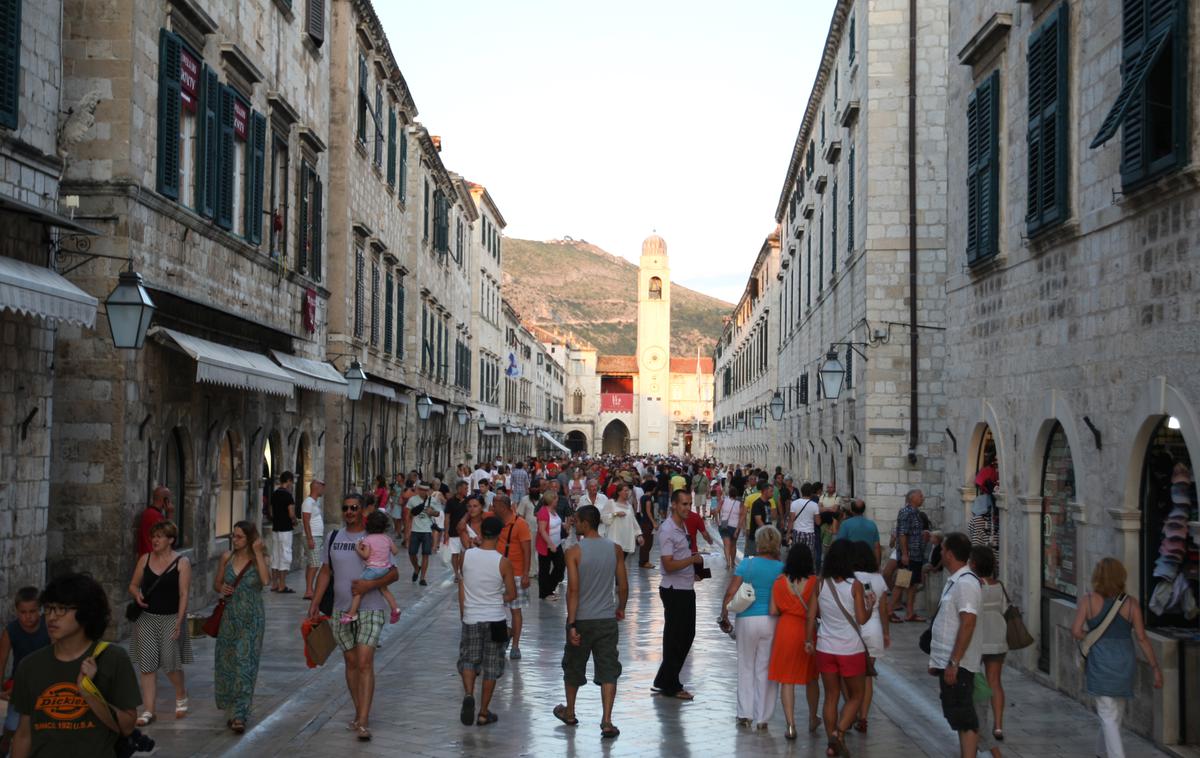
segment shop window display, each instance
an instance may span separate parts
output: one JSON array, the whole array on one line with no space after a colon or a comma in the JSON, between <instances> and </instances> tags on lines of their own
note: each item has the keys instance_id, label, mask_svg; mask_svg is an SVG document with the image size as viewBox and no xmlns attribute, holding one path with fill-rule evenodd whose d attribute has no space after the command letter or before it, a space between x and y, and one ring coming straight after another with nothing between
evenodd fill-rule
<instances>
[{"instance_id":1,"label":"shop window display","mask_svg":"<svg viewBox=\"0 0 1200 758\"><path fill-rule=\"evenodd\" d=\"M1075 496L1075 476L1070 447L1062 425L1057 423L1047 443L1043 468L1042 485L1042 587L1064 597L1074 599L1077 595L1076 527L1068 506Z\"/></svg>"},{"instance_id":2,"label":"shop window display","mask_svg":"<svg viewBox=\"0 0 1200 758\"><path fill-rule=\"evenodd\" d=\"M1160 424L1150 442L1143 474L1143 555L1148 626L1165 635L1188 639L1200 635L1200 608L1197 604L1197 590L1200 571L1197 525L1200 520L1192 461L1181 433L1169 419Z\"/></svg>"}]
</instances>

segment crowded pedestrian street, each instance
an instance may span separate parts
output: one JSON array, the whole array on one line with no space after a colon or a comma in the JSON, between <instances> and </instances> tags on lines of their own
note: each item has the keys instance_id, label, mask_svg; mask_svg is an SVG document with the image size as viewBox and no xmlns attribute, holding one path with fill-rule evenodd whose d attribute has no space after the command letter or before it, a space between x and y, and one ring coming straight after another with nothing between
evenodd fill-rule
<instances>
[{"instance_id":1,"label":"crowded pedestrian street","mask_svg":"<svg viewBox=\"0 0 1200 758\"><path fill-rule=\"evenodd\" d=\"M439 574L424 589L403 579L392 586L405 611L401 621L385 630L377 656L377 690L372 715L373 741L361 744L345 729L354 712L344 685L344 670L336 653L322 669L305 669L299 630L305 604L298 595L270 595L267 599L268 628L254 705L255 721L243 736L230 735L223 727L224 716L212 706L212 666L198 664L188 670L194 712L182 720L162 720L150 728L161 756L180 757L326 755L397 756L666 756L692 758L714 755L821 756L826 745L820 735L803 734L794 742L784 741L784 717L778 711L766 732L736 727L736 644L715 625L727 576L722 569L697 586L697 639L682 677L696 697L692 702L668 700L649 691L660 660L662 609L656 593L660 572L630 569L630 597L621 631L620 655L623 668L613 717L623 734L614 741L599 738L599 689L589 684L580 694L577 727L564 726L550 712L561 701L564 602L535 601L527 611L522 660L509 662L497 688L494 709L500 720L489 727L463 726L457 721L462 689L455 667L460 628L451 572L438 562ZM936 680L928 675L916 641L923 624L897 628L889 655L882 663L868 733L853 733L847 740L855 756L947 756L955 753L954 736L941 717ZM1004 755L1020 758L1093 758L1096 718L1083 706L1012 669L1006 673L1009 700ZM1128 758L1168 756L1128 731L1123 735ZM197 661L210 659L212 644L196 640Z\"/></svg>"}]
</instances>

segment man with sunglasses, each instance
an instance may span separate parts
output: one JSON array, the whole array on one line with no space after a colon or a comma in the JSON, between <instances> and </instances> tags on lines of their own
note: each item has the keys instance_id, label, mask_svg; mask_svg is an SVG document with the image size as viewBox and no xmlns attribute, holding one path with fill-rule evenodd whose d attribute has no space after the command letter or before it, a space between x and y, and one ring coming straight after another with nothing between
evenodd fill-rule
<instances>
[{"instance_id":1,"label":"man with sunglasses","mask_svg":"<svg viewBox=\"0 0 1200 758\"><path fill-rule=\"evenodd\" d=\"M355 706L355 718L347 726L361 742L371 740L368 722L375 687L374 654L388 616L388 606L382 595L374 590L385 587L398 580L398 571L394 565L383 577L373 580L360 579L364 563L355 549L358 542L367 534L364 523L364 498L356 492L344 496L342 508L344 526L326 542L327 558L317 577L317 586L309 608L309 617L320 616L319 602L332 581L334 594L333 617L337 618L348 610L355 595L362 595L357 620L349 624L331 624L331 628L344 656L348 689Z\"/></svg>"},{"instance_id":2,"label":"man with sunglasses","mask_svg":"<svg viewBox=\"0 0 1200 758\"><path fill-rule=\"evenodd\" d=\"M152 551L151 536L151 531L154 525L161 521L173 519L174 513L171 491L166 486L158 486L153 491L151 504L144 510L140 518L138 527L137 552L138 557Z\"/></svg>"}]
</instances>

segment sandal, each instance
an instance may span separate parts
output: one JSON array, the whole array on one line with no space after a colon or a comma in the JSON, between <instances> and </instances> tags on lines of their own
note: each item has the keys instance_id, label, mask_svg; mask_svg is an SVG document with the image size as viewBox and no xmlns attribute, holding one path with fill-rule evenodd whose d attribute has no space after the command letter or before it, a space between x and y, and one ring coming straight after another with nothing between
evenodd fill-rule
<instances>
[{"instance_id":1,"label":"sandal","mask_svg":"<svg viewBox=\"0 0 1200 758\"><path fill-rule=\"evenodd\" d=\"M823 720L819 717L814 719L810 719L808 732L813 735L819 728Z\"/></svg>"},{"instance_id":2,"label":"sandal","mask_svg":"<svg viewBox=\"0 0 1200 758\"><path fill-rule=\"evenodd\" d=\"M372 734L366 726L358 725L356 728L356 736L358 740L364 742L372 740Z\"/></svg>"},{"instance_id":3,"label":"sandal","mask_svg":"<svg viewBox=\"0 0 1200 758\"><path fill-rule=\"evenodd\" d=\"M137 718L134 724L139 727L144 727L154 722L156 718L154 713L147 710L141 713Z\"/></svg>"},{"instance_id":4,"label":"sandal","mask_svg":"<svg viewBox=\"0 0 1200 758\"><path fill-rule=\"evenodd\" d=\"M861 733L866 733L868 728L868 723L866 718L860 718L855 722L854 727L855 730Z\"/></svg>"},{"instance_id":5,"label":"sandal","mask_svg":"<svg viewBox=\"0 0 1200 758\"><path fill-rule=\"evenodd\" d=\"M476 721L476 726L484 726L492 724L498 721L498 716L490 711L485 713L480 713Z\"/></svg>"},{"instance_id":6,"label":"sandal","mask_svg":"<svg viewBox=\"0 0 1200 758\"><path fill-rule=\"evenodd\" d=\"M898 624L904 623L904 619L893 613L889 615L889 623Z\"/></svg>"},{"instance_id":7,"label":"sandal","mask_svg":"<svg viewBox=\"0 0 1200 758\"><path fill-rule=\"evenodd\" d=\"M579 723L577 718L572 715L569 719L567 716L567 708L563 703L555 706L552 712L556 718L566 725L571 726L575 726Z\"/></svg>"},{"instance_id":8,"label":"sandal","mask_svg":"<svg viewBox=\"0 0 1200 758\"><path fill-rule=\"evenodd\" d=\"M837 755L841 758L851 758L851 754L844 741L844 732L835 732L835 739L834 746L837 751Z\"/></svg>"},{"instance_id":9,"label":"sandal","mask_svg":"<svg viewBox=\"0 0 1200 758\"><path fill-rule=\"evenodd\" d=\"M601 733L602 739L610 739L619 736L620 730L610 722L601 723Z\"/></svg>"},{"instance_id":10,"label":"sandal","mask_svg":"<svg viewBox=\"0 0 1200 758\"><path fill-rule=\"evenodd\" d=\"M668 697L670 697L686 701L694 700L694 695L689 692L685 690L681 690Z\"/></svg>"},{"instance_id":11,"label":"sandal","mask_svg":"<svg viewBox=\"0 0 1200 758\"><path fill-rule=\"evenodd\" d=\"M465 726L469 726L475 720L474 715L474 710L475 702L472 695L466 695L463 699L460 711L460 722Z\"/></svg>"},{"instance_id":12,"label":"sandal","mask_svg":"<svg viewBox=\"0 0 1200 758\"><path fill-rule=\"evenodd\" d=\"M175 719L181 719L187 715L189 708L189 704L188 697L186 696L181 699L176 699L175 714Z\"/></svg>"},{"instance_id":13,"label":"sandal","mask_svg":"<svg viewBox=\"0 0 1200 758\"><path fill-rule=\"evenodd\" d=\"M240 719L233 719L229 725L230 729L236 734L243 734L245 731L245 722Z\"/></svg>"},{"instance_id":14,"label":"sandal","mask_svg":"<svg viewBox=\"0 0 1200 758\"><path fill-rule=\"evenodd\" d=\"M918 615L914 614L905 618L905 622L919 623L923 623L927 621L927 619Z\"/></svg>"},{"instance_id":15,"label":"sandal","mask_svg":"<svg viewBox=\"0 0 1200 758\"><path fill-rule=\"evenodd\" d=\"M1003 730L1000 728L995 728L992 733L993 737L996 741L1003 741L1004 739Z\"/></svg>"}]
</instances>

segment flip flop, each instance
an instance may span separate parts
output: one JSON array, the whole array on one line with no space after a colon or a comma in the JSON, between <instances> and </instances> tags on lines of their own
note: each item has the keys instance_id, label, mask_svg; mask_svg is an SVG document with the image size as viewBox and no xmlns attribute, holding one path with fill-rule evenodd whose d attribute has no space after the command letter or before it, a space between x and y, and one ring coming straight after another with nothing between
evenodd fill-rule
<instances>
[{"instance_id":1,"label":"flip flop","mask_svg":"<svg viewBox=\"0 0 1200 758\"><path fill-rule=\"evenodd\" d=\"M620 730L610 722L601 724L601 735L602 739L610 739L619 736Z\"/></svg>"},{"instance_id":2,"label":"flip flop","mask_svg":"<svg viewBox=\"0 0 1200 758\"><path fill-rule=\"evenodd\" d=\"M913 615L905 618L905 622L922 623L927 621L927 619L918 615Z\"/></svg>"},{"instance_id":3,"label":"flip flop","mask_svg":"<svg viewBox=\"0 0 1200 758\"><path fill-rule=\"evenodd\" d=\"M233 719L229 725L230 729L235 733L240 735L245 732L246 724L240 719Z\"/></svg>"},{"instance_id":4,"label":"flip flop","mask_svg":"<svg viewBox=\"0 0 1200 758\"><path fill-rule=\"evenodd\" d=\"M295 590L289 587L285 587L284 589L279 591L282 594L295 594Z\"/></svg>"},{"instance_id":5,"label":"flip flop","mask_svg":"<svg viewBox=\"0 0 1200 758\"><path fill-rule=\"evenodd\" d=\"M463 698L460 713L460 721L463 725L470 726L474 720L474 710L475 702L472 695L468 695Z\"/></svg>"},{"instance_id":6,"label":"flip flop","mask_svg":"<svg viewBox=\"0 0 1200 758\"><path fill-rule=\"evenodd\" d=\"M904 623L904 619L900 617L895 614L889 614L889 622L897 624Z\"/></svg>"},{"instance_id":7,"label":"flip flop","mask_svg":"<svg viewBox=\"0 0 1200 758\"><path fill-rule=\"evenodd\" d=\"M694 695L686 690L681 690L671 695L667 696L677 699L688 701L694 700Z\"/></svg>"},{"instance_id":8,"label":"flip flop","mask_svg":"<svg viewBox=\"0 0 1200 758\"><path fill-rule=\"evenodd\" d=\"M486 726L494 723L498 721L498 717L495 713L487 712L486 715L481 713L476 722L476 726Z\"/></svg>"},{"instance_id":9,"label":"flip flop","mask_svg":"<svg viewBox=\"0 0 1200 758\"><path fill-rule=\"evenodd\" d=\"M566 717L567 709L563 703L555 706L552 712L556 718L566 725L571 726L575 726L579 724L578 719L574 717L568 718Z\"/></svg>"},{"instance_id":10,"label":"flip flop","mask_svg":"<svg viewBox=\"0 0 1200 758\"><path fill-rule=\"evenodd\" d=\"M156 718L154 713L149 711L143 711L137 718L135 722L135 726L141 727L146 726L154 722Z\"/></svg>"}]
</instances>

